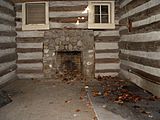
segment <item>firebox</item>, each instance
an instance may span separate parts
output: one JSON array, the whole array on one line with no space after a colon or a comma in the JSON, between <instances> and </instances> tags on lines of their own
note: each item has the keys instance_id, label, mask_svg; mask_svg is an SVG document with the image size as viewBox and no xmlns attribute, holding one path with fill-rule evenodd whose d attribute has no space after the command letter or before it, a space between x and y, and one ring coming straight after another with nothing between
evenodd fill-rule
<instances>
[{"instance_id":1,"label":"firebox","mask_svg":"<svg viewBox=\"0 0 160 120\"><path fill-rule=\"evenodd\" d=\"M58 68L60 72L64 72L66 71L73 72L82 73L82 66L83 68L82 64L81 53L80 51L58 51L57 54L57 59L56 57L57 61L56 59L58 66Z\"/></svg>"}]
</instances>

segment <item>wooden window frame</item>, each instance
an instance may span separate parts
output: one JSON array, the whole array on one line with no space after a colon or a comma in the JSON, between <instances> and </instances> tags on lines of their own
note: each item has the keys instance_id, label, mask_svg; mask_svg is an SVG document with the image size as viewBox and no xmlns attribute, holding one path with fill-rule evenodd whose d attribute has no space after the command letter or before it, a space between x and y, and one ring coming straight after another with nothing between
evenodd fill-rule
<instances>
[{"instance_id":1,"label":"wooden window frame","mask_svg":"<svg viewBox=\"0 0 160 120\"><path fill-rule=\"evenodd\" d=\"M88 28L91 29L115 29L115 1L89 1L88 6L89 9L88 14ZM95 23L94 20L95 18L94 17L95 13L94 15L94 9L95 5L104 5L108 6L109 10L108 15L109 13L109 23Z\"/></svg>"},{"instance_id":2,"label":"wooden window frame","mask_svg":"<svg viewBox=\"0 0 160 120\"><path fill-rule=\"evenodd\" d=\"M30 2L22 3L22 30L40 30L49 29L49 6L48 2L44 2L40 1L42 2ZM45 24L26 24L26 4L29 3L34 3L32 4L40 3L44 3L45 5Z\"/></svg>"}]
</instances>

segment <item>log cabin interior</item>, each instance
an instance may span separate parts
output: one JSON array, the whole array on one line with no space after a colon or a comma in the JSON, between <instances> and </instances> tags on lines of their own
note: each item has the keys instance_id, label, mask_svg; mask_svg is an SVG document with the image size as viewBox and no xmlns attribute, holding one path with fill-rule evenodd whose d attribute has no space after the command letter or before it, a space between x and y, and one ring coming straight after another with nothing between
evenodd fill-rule
<instances>
[{"instance_id":1,"label":"log cabin interior","mask_svg":"<svg viewBox=\"0 0 160 120\"><path fill-rule=\"evenodd\" d=\"M86 95L92 85L90 86L95 79L105 79L115 78L121 81L128 81L141 88L154 96L160 97L160 13L160 0L1 0L0 3L0 92L0 105L3 98L4 91L9 98L11 93L12 102L1 108L0 115L0 119L5 120L39 120L43 119L50 120L105 120L105 117L100 117L94 107L94 103L90 106L93 106L88 115L82 110L87 108L81 106L81 103L78 103L83 109L77 108L76 113L73 113L72 117L67 117L68 113L57 108L57 111L64 112L59 117L55 117L59 113L49 114L48 110L52 111L57 107L54 102L59 98L58 92L61 97L69 95L73 92L76 95L75 89L81 89L81 85L85 90ZM50 102L49 107L53 104L53 108L44 107L43 100L45 98L36 98L35 102L27 103L25 106L25 101L33 101L32 96L31 89L34 89L32 93L39 94L49 99L57 94L57 98ZM44 92L48 88L44 89L47 85L51 85L54 87L50 91ZM64 98L65 103L68 104L74 102L70 99ZM31 107L35 103L41 104L42 108L37 105L38 110L37 110L35 105L32 109ZM79 81L76 84L77 88L72 85L75 81ZM83 118L78 118L78 114L82 113ZM59 93L62 88L67 92ZM33 119L31 113L27 111L33 110ZM107 119L112 120L113 115ZM42 111L34 114L34 111L38 111ZM63 106L59 101L60 106L63 108ZM124 119L117 117L117 120ZM92 101L89 97L85 97L88 99ZM60 85L61 81L64 85ZM28 96L24 97L28 92ZM47 109L44 113L43 109ZM17 115L19 117L12 117ZM24 98L19 98L19 96ZM13 111L18 111L14 113Z\"/></svg>"}]
</instances>

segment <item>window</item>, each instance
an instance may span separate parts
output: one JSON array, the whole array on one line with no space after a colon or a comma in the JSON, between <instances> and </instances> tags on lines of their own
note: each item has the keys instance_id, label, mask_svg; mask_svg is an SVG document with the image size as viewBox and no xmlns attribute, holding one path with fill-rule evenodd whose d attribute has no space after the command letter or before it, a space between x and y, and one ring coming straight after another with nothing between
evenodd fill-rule
<instances>
[{"instance_id":1,"label":"window","mask_svg":"<svg viewBox=\"0 0 160 120\"><path fill-rule=\"evenodd\" d=\"M23 3L22 8L22 22L23 22L22 26L22 30L34 30L49 29L49 23L48 8L48 2L31 2L27 3Z\"/></svg>"},{"instance_id":2,"label":"window","mask_svg":"<svg viewBox=\"0 0 160 120\"><path fill-rule=\"evenodd\" d=\"M114 17L114 13L115 15L114 11L115 7L114 9L114 1L90 1L89 4L88 22L88 28L95 29L113 29L115 28Z\"/></svg>"}]
</instances>

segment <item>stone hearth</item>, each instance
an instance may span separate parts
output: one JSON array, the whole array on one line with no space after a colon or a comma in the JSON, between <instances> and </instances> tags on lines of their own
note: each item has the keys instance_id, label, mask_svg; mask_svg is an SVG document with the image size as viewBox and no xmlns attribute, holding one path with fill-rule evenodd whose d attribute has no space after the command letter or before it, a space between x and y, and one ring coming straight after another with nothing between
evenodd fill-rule
<instances>
[{"instance_id":1,"label":"stone hearth","mask_svg":"<svg viewBox=\"0 0 160 120\"><path fill-rule=\"evenodd\" d=\"M51 30L45 32L44 43L44 55L43 59L44 69L44 74L45 78L54 78L56 74L65 71L63 70L67 71L76 70L82 73L83 76L87 78L93 78L94 76L94 38L93 31L89 30Z\"/></svg>"}]
</instances>

